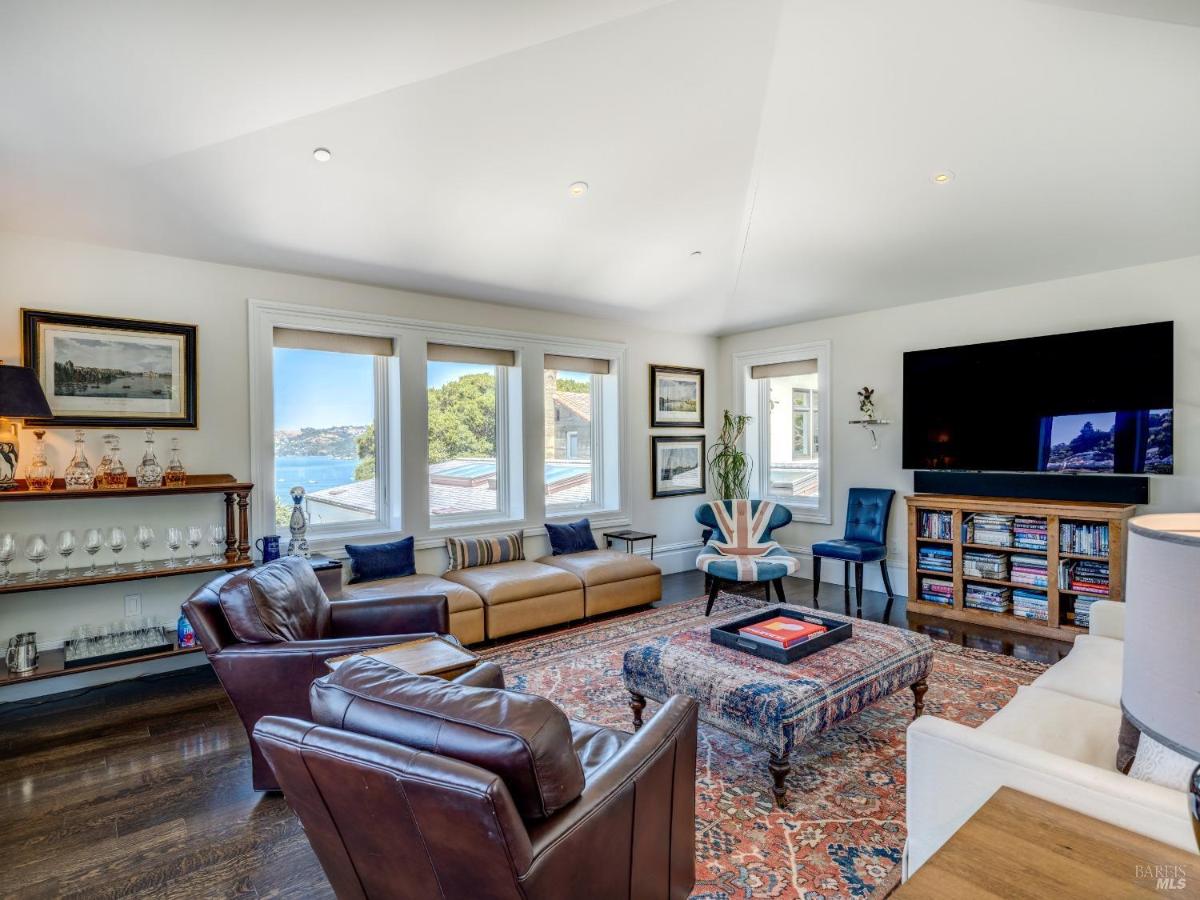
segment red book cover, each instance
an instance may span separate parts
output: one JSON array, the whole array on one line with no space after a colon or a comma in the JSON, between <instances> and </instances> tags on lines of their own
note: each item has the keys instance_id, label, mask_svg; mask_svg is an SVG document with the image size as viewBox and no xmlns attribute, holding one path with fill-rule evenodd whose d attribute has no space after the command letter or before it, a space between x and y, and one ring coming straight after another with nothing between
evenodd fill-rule
<instances>
[{"instance_id":1,"label":"red book cover","mask_svg":"<svg viewBox=\"0 0 1200 900\"><path fill-rule=\"evenodd\" d=\"M828 630L823 626L806 622L790 617L778 616L767 620L740 628L739 633L746 634L778 644L785 649Z\"/></svg>"}]
</instances>

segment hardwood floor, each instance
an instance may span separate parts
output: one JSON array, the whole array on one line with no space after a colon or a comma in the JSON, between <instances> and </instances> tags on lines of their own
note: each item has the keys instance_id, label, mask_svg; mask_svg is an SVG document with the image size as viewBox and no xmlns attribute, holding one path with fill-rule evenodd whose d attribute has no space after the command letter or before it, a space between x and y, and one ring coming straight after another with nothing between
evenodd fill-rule
<instances>
[{"instance_id":1,"label":"hardwood floor","mask_svg":"<svg viewBox=\"0 0 1200 900\"><path fill-rule=\"evenodd\" d=\"M258 794L251 789L247 738L212 671L204 667L0 706L0 890L4 897L325 897L333 896L299 825L280 794ZM1070 645L955 624L906 616L902 598L896 599L891 623L984 649L1052 662L1068 651ZM704 581L698 572L664 577L664 604L702 595ZM819 602L825 610L842 611L842 592L839 586L823 585ZM810 581L787 579L788 600L808 604L811 597ZM864 597L864 616L878 619L887 598L869 591Z\"/></svg>"}]
</instances>

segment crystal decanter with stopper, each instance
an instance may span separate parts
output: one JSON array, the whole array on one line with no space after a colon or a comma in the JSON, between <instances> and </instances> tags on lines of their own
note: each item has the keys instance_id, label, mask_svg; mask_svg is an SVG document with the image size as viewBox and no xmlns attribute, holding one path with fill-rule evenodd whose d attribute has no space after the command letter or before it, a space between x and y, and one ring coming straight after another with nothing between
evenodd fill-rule
<instances>
[{"instance_id":1,"label":"crystal decanter with stopper","mask_svg":"<svg viewBox=\"0 0 1200 900\"><path fill-rule=\"evenodd\" d=\"M154 432L152 428L147 428L145 434L145 449L142 460L136 471L136 480L139 488L154 488L162 486L164 478L163 468L158 462L155 450Z\"/></svg>"},{"instance_id":2,"label":"crystal decanter with stopper","mask_svg":"<svg viewBox=\"0 0 1200 900\"><path fill-rule=\"evenodd\" d=\"M33 458L27 470L27 480L29 491L48 491L52 488L55 473L52 466L48 463L44 438L45 430L34 431L35 439Z\"/></svg>"},{"instance_id":3,"label":"crystal decanter with stopper","mask_svg":"<svg viewBox=\"0 0 1200 900\"><path fill-rule=\"evenodd\" d=\"M102 465L97 472L97 486L103 489L125 489L128 485L128 472L120 456L119 436L115 434L107 434L105 438L109 453L107 460L107 466Z\"/></svg>"},{"instance_id":4,"label":"crystal decanter with stopper","mask_svg":"<svg viewBox=\"0 0 1200 900\"><path fill-rule=\"evenodd\" d=\"M187 474L180 458L178 438L173 438L171 444L171 451L164 477L166 487L177 487L186 485L187 479Z\"/></svg>"},{"instance_id":5,"label":"crystal decanter with stopper","mask_svg":"<svg viewBox=\"0 0 1200 900\"><path fill-rule=\"evenodd\" d=\"M65 488L69 491L83 491L93 489L95 480L95 471L87 459L84 444L84 434L83 430L76 430L75 435L75 449L74 454L64 473Z\"/></svg>"},{"instance_id":6,"label":"crystal decanter with stopper","mask_svg":"<svg viewBox=\"0 0 1200 900\"><path fill-rule=\"evenodd\" d=\"M94 470L94 486L98 489L102 489L106 487L108 474L112 459L112 440L114 436L111 434L106 434L102 436L102 441L104 445L104 451L99 461Z\"/></svg>"}]
</instances>

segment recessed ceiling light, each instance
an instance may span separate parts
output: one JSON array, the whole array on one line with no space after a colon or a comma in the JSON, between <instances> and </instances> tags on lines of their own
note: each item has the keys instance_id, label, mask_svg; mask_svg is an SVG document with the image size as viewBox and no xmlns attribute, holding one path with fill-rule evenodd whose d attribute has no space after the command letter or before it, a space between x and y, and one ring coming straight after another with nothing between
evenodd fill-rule
<instances>
[{"instance_id":1,"label":"recessed ceiling light","mask_svg":"<svg viewBox=\"0 0 1200 900\"><path fill-rule=\"evenodd\" d=\"M936 172L931 178L932 181L937 184L947 184L951 182L955 179L955 173L949 170Z\"/></svg>"},{"instance_id":2,"label":"recessed ceiling light","mask_svg":"<svg viewBox=\"0 0 1200 900\"><path fill-rule=\"evenodd\" d=\"M693 257L698 257L702 256L702 251L698 250L696 250L691 252L690 256Z\"/></svg>"},{"instance_id":3,"label":"recessed ceiling light","mask_svg":"<svg viewBox=\"0 0 1200 900\"><path fill-rule=\"evenodd\" d=\"M323 147L319 147L313 150L313 158L319 162L327 162L331 160L332 154L329 149Z\"/></svg>"},{"instance_id":4,"label":"recessed ceiling light","mask_svg":"<svg viewBox=\"0 0 1200 900\"><path fill-rule=\"evenodd\" d=\"M589 185L583 181L578 181L569 185L568 190L569 194L573 197L581 197L587 193L589 189Z\"/></svg>"}]
</instances>

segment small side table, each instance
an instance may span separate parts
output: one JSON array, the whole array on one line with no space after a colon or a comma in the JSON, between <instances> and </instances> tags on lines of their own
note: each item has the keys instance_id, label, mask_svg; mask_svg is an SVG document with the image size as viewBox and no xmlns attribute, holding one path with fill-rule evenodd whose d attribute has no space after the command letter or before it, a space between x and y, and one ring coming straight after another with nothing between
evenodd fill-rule
<instances>
[{"instance_id":1,"label":"small side table","mask_svg":"<svg viewBox=\"0 0 1200 900\"><path fill-rule=\"evenodd\" d=\"M657 536L656 534L627 529L623 530L603 533L606 543L606 548L611 549L614 540L625 541L627 552L632 553L636 542L647 540L650 542L650 552L649 557L652 561L654 557L654 542Z\"/></svg>"}]
</instances>

